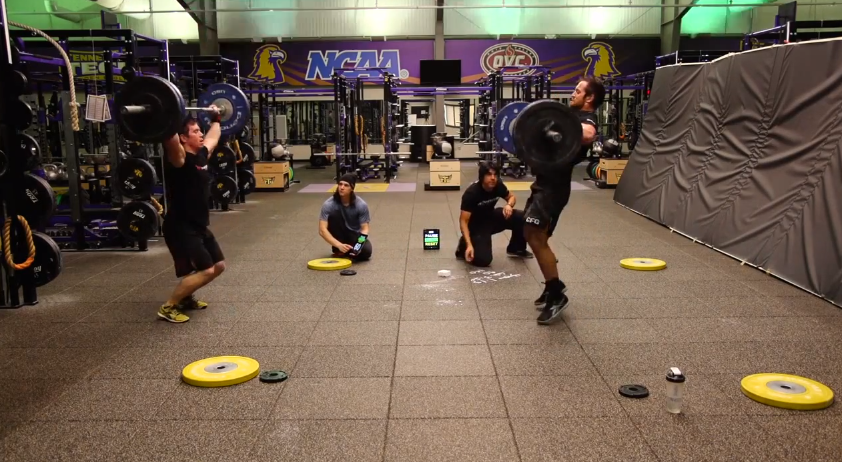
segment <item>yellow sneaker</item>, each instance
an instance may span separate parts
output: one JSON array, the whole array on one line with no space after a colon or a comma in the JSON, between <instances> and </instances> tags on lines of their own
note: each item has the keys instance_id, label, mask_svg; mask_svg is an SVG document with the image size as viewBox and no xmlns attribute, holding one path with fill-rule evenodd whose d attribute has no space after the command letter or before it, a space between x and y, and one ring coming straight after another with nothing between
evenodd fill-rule
<instances>
[{"instance_id":1,"label":"yellow sneaker","mask_svg":"<svg viewBox=\"0 0 842 462\"><path fill-rule=\"evenodd\" d=\"M201 301L196 299L194 295L192 295L182 299L178 305L178 308L183 309L202 310L208 308L208 303Z\"/></svg>"},{"instance_id":2,"label":"yellow sneaker","mask_svg":"<svg viewBox=\"0 0 842 462\"><path fill-rule=\"evenodd\" d=\"M158 316L163 319L169 322L177 323L181 323L189 321L190 317L182 313L174 306L164 304L166 305L162 305L158 312Z\"/></svg>"}]
</instances>

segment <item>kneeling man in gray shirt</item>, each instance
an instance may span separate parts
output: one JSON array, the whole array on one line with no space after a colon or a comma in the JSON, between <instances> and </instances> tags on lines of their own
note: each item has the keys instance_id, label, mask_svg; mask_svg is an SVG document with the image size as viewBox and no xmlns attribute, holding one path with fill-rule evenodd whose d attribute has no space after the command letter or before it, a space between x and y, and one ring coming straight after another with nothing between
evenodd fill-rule
<instances>
[{"instance_id":1,"label":"kneeling man in gray shirt","mask_svg":"<svg viewBox=\"0 0 842 462\"><path fill-rule=\"evenodd\" d=\"M372 252L372 244L368 238L370 218L369 209L365 201L355 195L354 190L356 182L356 175L346 174L339 178L337 189L332 197L326 200L322 207L319 222L319 234L332 248L334 255L351 258L357 261L364 261L370 259ZM358 251L355 251L355 247L358 243L362 244Z\"/></svg>"}]
</instances>

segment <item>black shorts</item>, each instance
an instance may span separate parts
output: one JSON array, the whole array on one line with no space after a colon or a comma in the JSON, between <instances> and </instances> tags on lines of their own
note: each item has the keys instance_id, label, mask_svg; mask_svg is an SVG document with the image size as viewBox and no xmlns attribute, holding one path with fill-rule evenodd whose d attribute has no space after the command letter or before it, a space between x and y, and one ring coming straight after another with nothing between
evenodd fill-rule
<instances>
[{"instance_id":1,"label":"black shorts","mask_svg":"<svg viewBox=\"0 0 842 462\"><path fill-rule=\"evenodd\" d=\"M188 275L196 271L201 271L209 269L219 262L224 261L224 256L212 232L207 227L203 227L165 220L163 230L165 241L174 261L176 276L180 278Z\"/></svg>"},{"instance_id":2,"label":"black shorts","mask_svg":"<svg viewBox=\"0 0 842 462\"><path fill-rule=\"evenodd\" d=\"M531 225L547 230L547 235L552 236L562 211L569 201L571 192L571 178L568 178L563 174L551 179L540 177L536 178L531 187L531 193L524 208L524 225Z\"/></svg>"}]
</instances>

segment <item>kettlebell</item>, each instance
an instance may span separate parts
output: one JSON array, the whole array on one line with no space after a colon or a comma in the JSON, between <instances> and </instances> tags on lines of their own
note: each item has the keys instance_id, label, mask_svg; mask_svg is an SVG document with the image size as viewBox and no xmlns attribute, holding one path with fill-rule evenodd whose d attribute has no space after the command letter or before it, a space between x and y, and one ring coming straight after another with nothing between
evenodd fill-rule
<instances>
[{"instance_id":1,"label":"kettlebell","mask_svg":"<svg viewBox=\"0 0 842 462\"><path fill-rule=\"evenodd\" d=\"M47 181L50 182L58 180L57 173L57 167L53 164L44 164L43 167Z\"/></svg>"},{"instance_id":2,"label":"kettlebell","mask_svg":"<svg viewBox=\"0 0 842 462\"><path fill-rule=\"evenodd\" d=\"M57 163L55 164L56 170L56 179L59 181L66 181L68 180L68 176L66 170L66 165L63 163Z\"/></svg>"}]
</instances>

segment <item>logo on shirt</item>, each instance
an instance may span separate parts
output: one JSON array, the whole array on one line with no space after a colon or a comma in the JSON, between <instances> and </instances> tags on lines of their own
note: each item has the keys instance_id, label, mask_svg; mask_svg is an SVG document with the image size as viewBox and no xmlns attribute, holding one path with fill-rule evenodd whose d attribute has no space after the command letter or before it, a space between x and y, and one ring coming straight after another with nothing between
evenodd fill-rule
<instances>
[{"instance_id":1,"label":"logo on shirt","mask_svg":"<svg viewBox=\"0 0 842 462\"><path fill-rule=\"evenodd\" d=\"M477 205L478 207L487 206L491 205L492 207L497 202L499 198L495 196L495 198L482 201L480 201Z\"/></svg>"},{"instance_id":2,"label":"logo on shirt","mask_svg":"<svg viewBox=\"0 0 842 462\"><path fill-rule=\"evenodd\" d=\"M539 58L537 52L532 48L522 44L513 42L496 44L486 49L481 56L480 60L483 71L490 74L504 67L513 66L534 66L539 64ZM504 75L510 76L521 75L529 75L533 73L533 69L518 70L512 69L504 72Z\"/></svg>"},{"instance_id":3,"label":"logo on shirt","mask_svg":"<svg viewBox=\"0 0 842 462\"><path fill-rule=\"evenodd\" d=\"M208 170L208 169L207 165L202 166L196 165L196 169L200 171L204 171Z\"/></svg>"}]
</instances>

